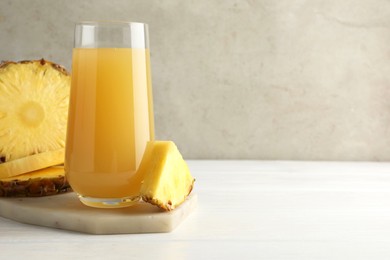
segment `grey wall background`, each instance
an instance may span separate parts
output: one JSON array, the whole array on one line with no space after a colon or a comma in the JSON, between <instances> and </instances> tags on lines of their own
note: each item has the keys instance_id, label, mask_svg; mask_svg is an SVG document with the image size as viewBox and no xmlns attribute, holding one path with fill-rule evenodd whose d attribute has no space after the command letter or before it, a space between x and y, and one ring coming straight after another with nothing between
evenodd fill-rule
<instances>
[{"instance_id":1,"label":"grey wall background","mask_svg":"<svg viewBox=\"0 0 390 260\"><path fill-rule=\"evenodd\" d=\"M390 160L390 1L386 0L310 0L246 0L185 1L181 0L158 1L92 0L0 0L0 60L36 59L43 57L64 65L70 70L74 23L81 20L129 20L149 23L157 139L173 139L187 159L201 158L342 160Z\"/></svg>"}]
</instances>

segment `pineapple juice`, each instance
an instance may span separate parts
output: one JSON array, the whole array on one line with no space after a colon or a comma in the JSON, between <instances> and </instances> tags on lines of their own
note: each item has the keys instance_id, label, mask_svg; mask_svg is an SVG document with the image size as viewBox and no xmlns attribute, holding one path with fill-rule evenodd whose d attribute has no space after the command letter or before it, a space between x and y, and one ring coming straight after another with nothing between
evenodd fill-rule
<instances>
[{"instance_id":1,"label":"pineapple juice","mask_svg":"<svg viewBox=\"0 0 390 260\"><path fill-rule=\"evenodd\" d=\"M154 131L149 52L147 49L116 48L77 48L73 49L72 82L68 125L65 167L67 178L72 187L79 195L94 198L120 198L137 196L140 188L140 183L135 174L138 168L148 141L154 139Z\"/></svg>"}]
</instances>

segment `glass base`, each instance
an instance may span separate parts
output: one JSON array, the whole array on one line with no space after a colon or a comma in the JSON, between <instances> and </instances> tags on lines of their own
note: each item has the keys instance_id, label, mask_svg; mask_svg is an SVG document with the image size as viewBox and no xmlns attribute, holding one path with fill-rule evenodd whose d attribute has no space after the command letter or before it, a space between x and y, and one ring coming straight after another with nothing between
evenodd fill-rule
<instances>
[{"instance_id":1,"label":"glass base","mask_svg":"<svg viewBox=\"0 0 390 260\"><path fill-rule=\"evenodd\" d=\"M128 207L138 203L140 201L140 197L139 196L120 198L97 198L87 197L82 195L78 195L79 198L82 203L87 206L98 208L119 208Z\"/></svg>"}]
</instances>

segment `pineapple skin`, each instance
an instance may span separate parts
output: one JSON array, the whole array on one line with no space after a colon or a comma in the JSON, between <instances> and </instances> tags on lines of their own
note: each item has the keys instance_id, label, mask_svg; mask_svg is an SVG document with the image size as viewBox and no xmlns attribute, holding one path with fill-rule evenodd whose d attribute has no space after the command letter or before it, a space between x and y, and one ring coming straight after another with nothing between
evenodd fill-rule
<instances>
[{"instance_id":1,"label":"pineapple skin","mask_svg":"<svg viewBox=\"0 0 390 260\"><path fill-rule=\"evenodd\" d=\"M141 188L140 193L143 201L153 204L164 210L169 211L173 210L185 201L188 196L191 192L193 188L195 180L192 176L186 163L175 144L171 141L153 141L148 142L144 157L142 162L140 168L144 175L144 179Z\"/></svg>"},{"instance_id":2,"label":"pineapple skin","mask_svg":"<svg viewBox=\"0 0 390 260\"><path fill-rule=\"evenodd\" d=\"M72 190L69 184L66 179L63 167L50 167L48 168L32 172L15 177L11 178L0 179L0 197L37 197L53 195L68 192Z\"/></svg>"},{"instance_id":3,"label":"pineapple skin","mask_svg":"<svg viewBox=\"0 0 390 260\"><path fill-rule=\"evenodd\" d=\"M67 192L72 190L71 189L64 176L59 176L56 178L36 178L30 179L23 181L15 179L16 180L5 182L0 180L0 197L37 197L48 196Z\"/></svg>"},{"instance_id":4,"label":"pineapple skin","mask_svg":"<svg viewBox=\"0 0 390 260\"><path fill-rule=\"evenodd\" d=\"M152 195L143 195L142 198L143 201L154 205L166 211L171 211L180 206L190 194L193 188L193 184L192 184L189 189L188 193L184 196L183 195L183 199L178 202L173 203L171 200L163 200L158 198L158 195L157 197ZM194 183L195 179L193 182Z\"/></svg>"},{"instance_id":5,"label":"pineapple skin","mask_svg":"<svg viewBox=\"0 0 390 260\"><path fill-rule=\"evenodd\" d=\"M42 58L43 59L37 60L23 60L18 62L12 61L2 61L0 64L0 68L4 68L11 64L19 64L17 63L23 64L27 64L31 63L38 62L43 66L46 64L48 64L60 72L67 76L69 76L69 74L65 68L60 65L46 60Z\"/></svg>"}]
</instances>

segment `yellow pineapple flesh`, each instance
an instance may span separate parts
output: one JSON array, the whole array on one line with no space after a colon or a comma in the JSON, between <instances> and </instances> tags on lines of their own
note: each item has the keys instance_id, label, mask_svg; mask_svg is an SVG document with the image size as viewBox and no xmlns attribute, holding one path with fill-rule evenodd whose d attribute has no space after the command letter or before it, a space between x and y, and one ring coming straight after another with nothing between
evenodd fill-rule
<instances>
[{"instance_id":1,"label":"yellow pineapple flesh","mask_svg":"<svg viewBox=\"0 0 390 260\"><path fill-rule=\"evenodd\" d=\"M63 163L64 159L63 153L65 145L66 125L68 109L70 86L70 76L63 67L46 60L42 60L14 62L4 62L0 64L0 179L15 176L28 172Z\"/></svg>"},{"instance_id":2,"label":"yellow pineapple flesh","mask_svg":"<svg viewBox=\"0 0 390 260\"><path fill-rule=\"evenodd\" d=\"M33 171L52 166L59 165L64 163L65 150L66 149L62 148L54 151L49 151L28 156L6 162L0 164L0 178L4 178L16 176Z\"/></svg>"},{"instance_id":3,"label":"yellow pineapple flesh","mask_svg":"<svg viewBox=\"0 0 390 260\"><path fill-rule=\"evenodd\" d=\"M69 191L71 190L69 185L65 178L65 174L63 166L59 166L55 167L50 167L31 172L15 177L6 178L0 179L0 197L28 197L45 196L57 194Z\"/></svg>"},{"instance_id":4,"label":"yellow pineapple flesh","mask_svg":"<svg viewBox=\"0 0 390 260\"><path fill-rule=\"evenodd\" d=\"M183 203L192 190L195 179L192 176L186 163L175 144L171 141L150 141L147 145L139 170L143 178L140 191L140 195L145 202L151 203L165 210L173 210L182 203Z\"/></svg>"}]
</instances>

